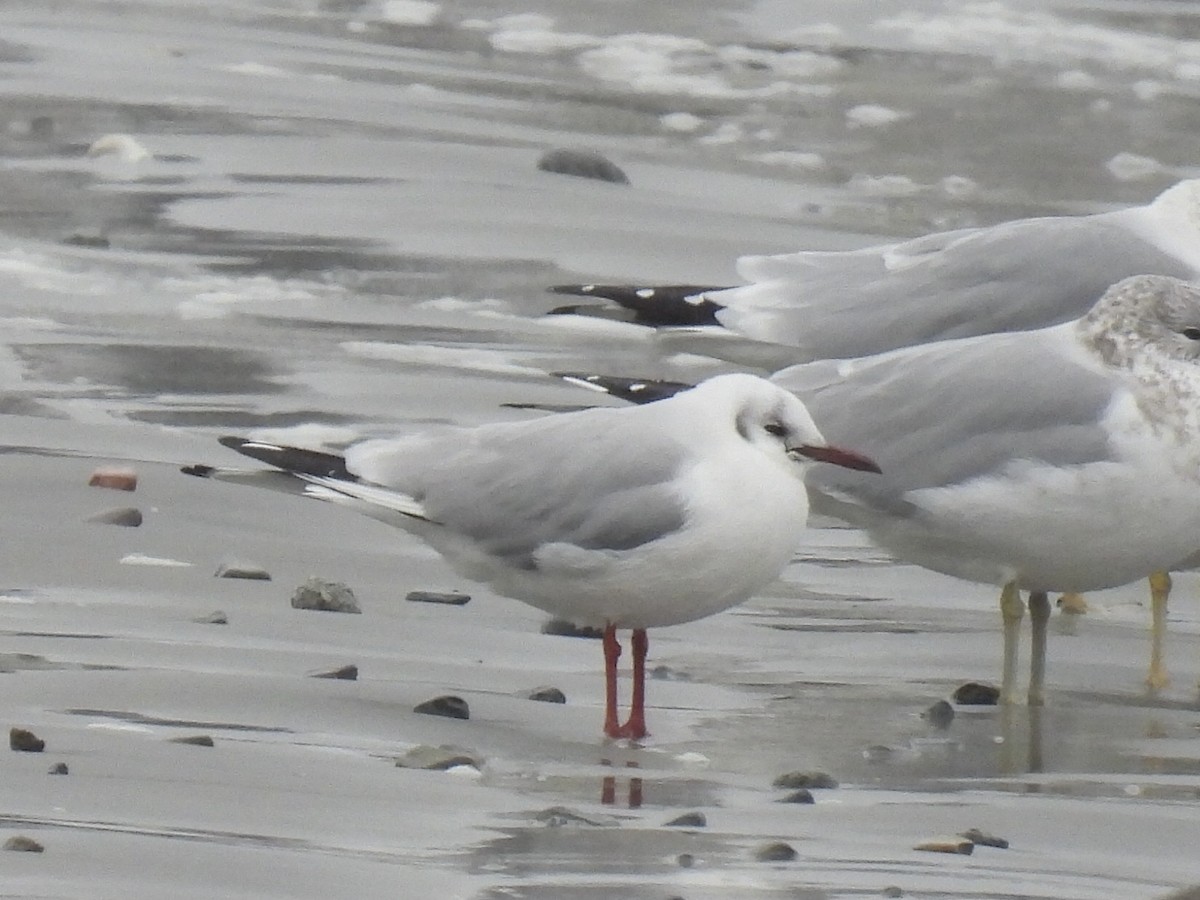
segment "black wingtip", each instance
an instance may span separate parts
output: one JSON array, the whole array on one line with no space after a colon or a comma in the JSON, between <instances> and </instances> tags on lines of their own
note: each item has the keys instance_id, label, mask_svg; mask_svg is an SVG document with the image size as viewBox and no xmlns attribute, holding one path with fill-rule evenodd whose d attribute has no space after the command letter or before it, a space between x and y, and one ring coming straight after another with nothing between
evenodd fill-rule
<instances>
[{"instance_id":1,"label":"black wingtip","mask_svg":"<svg viewBox=\"0 0 1200 900\"><path fill-rule=\"evenodd\" d=\"M246 439L235 436L222 436L217 439L221 444L241 454L288 472L332 478L345 481L359 481L358 477L346 468L345 459L340 455Z\"/></svg>"},{"instance_id":2,"label":"black wingtip","mask_svg":"<svg viewBox=\"0 0 1200 900\"><path fill-rule=\"evenodd\" d=\"M719 324L715 315L724 307L706 297L708 293L722 291L726 287L685 284L650 286L611 284L562 284L551 286L548 290L553 293L600 298L614 302L636 314L635 322L656 326L698 326Z\"/></svg>"},{"instance_id":3,"label":"black wingtip","mask_svg":"<svg viewBox=\"0 0 1200 900\"><path fill-rule=\"evenodd\" d=\"M556 372L553 376L578 386L603 393L637 404L644 404L668 398L695 385L688 383L664 380L631 378L582 373Z\"/></svg>"}]
</instances>

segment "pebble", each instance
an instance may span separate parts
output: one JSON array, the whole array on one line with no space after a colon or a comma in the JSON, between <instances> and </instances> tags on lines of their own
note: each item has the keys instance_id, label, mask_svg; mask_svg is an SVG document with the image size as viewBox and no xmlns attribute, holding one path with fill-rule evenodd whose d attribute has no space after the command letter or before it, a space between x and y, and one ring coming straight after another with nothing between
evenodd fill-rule
<instances>
[{"instance_id":1,"label":"pebble","mask_svg":"<svg viewBox=\"0 0 1200 900\"><path fill-rule=\"evenodd\" d=\"M781 775L774 780L773 787L787 789L830 789L838 787L838 782L828 774L821 772L802 772L798 771Z\"/></svg>"},{"instance_id":2,"label":"pebble","mask_svg":"<svg viewBox=\"0 0 1200 900\"><path fill-rule=\"evenodd\" d=\"M616 819L595 818L584 815L573 809L563 806L554 806L541 811L535 814L534 818L549 827L578 826L601 827L613 827L619 824Z\"/></svg>"},{"instance_id":3,"label":"pebble","mask_svg":"<svg viewBox=\"0 0 1200 900\"><path fill-rule=\"evenodd\" d=\"M540 702L566 704L566 699L565 694L558 688L551 686L542 686L536 688L529 692L528 699Z\"/></svg>"},{"instance_id":4,"label":"pebble","mask_svg":"<svg viewBox=\"0 0 1200 900\"><path fill-rule=\"evenodd\" d=\"M922 851L966 855L972 855L975 846L972 841L960 838L952 838L950 839L937 839L921 842L914 847L915 850Z\"/></svg>"},{"instance_id":5,"label":"pebble","mask_svg":"<svg viewBox=\"0 0 1200 900\"><path fill-rule=\"evenodd\" d=\"M421 703L414 707L414 712L418 713L466 720L469 719L469 708L467 702L462 698L451 695L443 695Z\"/></svg>"},{"instance_id":6,"label":"pebble","mask_svg":"<svg viewBox=\"0 0 1200 900\"><path fill-rule=\"evenodd\" d=\"M292 608L351 613L362 613L351 588L341 583L331 582L315 577L310 577L306 582L297 588L291 599Z\"/></svg>"},{"instance_id":7,"label":"pebble","mask_svg":"<svg viewBox=\"0 0 1200 900\"><path fill-rule=\"evenodd\" d=\"M478 770L482 768L484 763L483 757L473 751L452 745L431 746L427 745L419 745L412 748L403 756L395 759L395 766L405 768L442 771L461 766L469 766Z\"/></svg>"},{"instance_id":8,"label":"pebble","mask_svg":"<svg viewBox=\"0 0 1200 900\"><path fill-rule=\"evenodd\" d=\"M69 774L68 765L64 762L56 762L48 769L48 774L53 775L65 775Z\"/></svg>"},{"instance_id":9,"label":"pebble","mask_svg":"<svg viewBox=\"0 0 1200 900\"><path fill-rule=\"evenodd\" d=\"M975 682L967 682L956 689L953 695L954 702L961 705L997 705L999 698L999 689L992 685Z\"/></svg>"},{"instance_id":10,"label":"pebble","mask_svg":"<svg viewBox=\"0 0 1200 900\"><path fill-rule=\"evenodd\" d=\"M224 625L228 624L227 614L220 610L217 610L207 615L195 618L191 621L201 624L207 624Z\"/></svg>"},{"instance_id":11,"label":"pebble","mask_svg":"<svg viewBox=\"0 0 1200 900\"><path fill-rule=\"evenodd\" d=\"M778 801L782 803L810 804L814 804L815 800L813 794L807 789L802 788L792 792Z\"/></svg>"},{"instance_id":12,"label":"pebble","mask_svg":"<svg viewBox=\"0 0 1200 900\"><path fill-rule=\"evenodd\" d=\"M15 727L10 729L10 749L19 752L42 752L45 747L45 741L35 736L32 732L25 729Z\"/></svg>"},{"instance_id":13,"label":"pebble","mask_svg":"<svg viewBox=\"0 0 1200 900\"><path fill-rule=\"evenodd\" d=\"M784 842L771 842L758 847L754 852L755 859L761 862L784 862L794 860L798 855L796 850L790 845Z\"/></svg>"},{"instance_id":14,"label":"pebble","mask_svg":"<svg viewBox=\"0 0 1200 900\"><path fill-rule=\"evenodd\" d=\"M619 184L630 184L629 179L622 170L603 155L593 151L560 148L546 151L539 159L537 165L538 170L579 177L589 178Z\"/></svg>"},{"instance_id":15,"label":"pebble","mask_svg":"<svg viewBox=\"0 0 1200 900\"><path fill-rule=\"evenodd\" d=\"M665 827L686 827L695 828L707 826L706 816L700 811L685 813L676 817L665 823Z\"/></svg>"},{"instance_id":16,"label":"pebble","mask_svg":"<svg viewBox=\"0 0 1200 900\"><path fill-rule=\"evenodd\" d=\"M196 735L173 738L169 742L194 746L209 747L215 747L213 737L206 735Z\"/></svg>"},{"instance_id":17,"label":"pebble","mask_svg":"<svg viewBox=\"0 0 1200 900\"><path fill-rule=\"evenodd\" d=\"M889 885L884 888L881 893L884 898L899 898L904 896L904 892L899 886Z\"/></svg>"},{"instance_id":18,"label":"pebble","mask_svg":"<svg viewBox=\"0 0 1200 900\"><path fill-rule=\"evenodd\" d=\"M138 478L134 469L126 467L103 466L95 469L90 476L88 484L91 486L128 491L136 490Z\"/></svg>"},{"instance_id":19,"label":"pebble","mask_svg":"<svg viewBox=\"0 0 1200 900\"><path fill-rule=\"evenodd\" d=\"M471 600L471 596L460 592L411 591L406 596L406 600L412 602L420 602L459 606L465 605Z\"/></svg>"},{"instance_id":20,"label":"pebble","mask_svg":"<svg viewBox=\"0 0 1200 900\"><path fill-rule=\"evenodd\" d=\"M692 868L695 863L695 858L693 854L687 853L681 853L676 858L677 865L682 868Z\"/></svg>"},{"instance_id":21,"label":"pebble","mask_svg":"<svg viewBox=\"0 0 1200 900\"><path fill-rule=\"evenodd\" d=\"M947 729L953 721L955 713L951 704L944 700L939 700L922 713L922 717L937 729Z\"/></svg>"},{"instance_id":22,"label":"pebble","mask_svg":"<svg viewBox=\"0 0 1200 900\"><path fill-rule=\"evenodd\" d=\"M1009 841L1005 839L984 832L977 828L971 828L964 832L960 833L960 837L970 841L977 845L1003 849L1009 849Z\"/></svg>"},{"instance_id":23,"label":"pebble","mask_svg":"<svg viewBox=\"0 0 1200 900\"><path fill-rule=\"evenodd\" d=\"M309 677L328 679L356 681L358 677L358 667L354 664L349 664L338 668L311 673Z\"/></svg>"},{"instance_id":24,"label":"pebble","mask_svg":"<svg viewBox=\"0 0 1200 900\"><path fill-rule=\"evenodd\" d=\"M143 514L135 507L117 507L88 516L85 521L93 523L107 524L125 527L140 527L143 523Z\"/></svg>"},{"instance_id":25,"label":"pebble","mask_svg":"<svg viewBox=\"0 0 1200 900\"><path fill-rule=\"evenodd\" d=\"M541 629L541 633L549 635L597 639L601 639L603 635L603 629L593 626L581 626L564 619L554 618L545 622Z\"/></svg>"},{"instance_id":26,"label":"pebble","mask_svg":"<svg viewBox=\"0 0 1200 900\"><path fill-rule=\"evenodd\" d=\"M44 851L44 846L31 838L25 836L17 835L7 839L3 845L3 850L40 853Z\"/></svg>"},{"instance_id":27,"label":"pebble","mask_svg":"<svg viewBox=\"0 0 1200 900\"><path fill-rule=\"evenodd\" d=\"M215 573L215 577L223 578L270 581L272 576L265 568L257 564L234 561L221 563Z\"/></svg>"}]
</instances>

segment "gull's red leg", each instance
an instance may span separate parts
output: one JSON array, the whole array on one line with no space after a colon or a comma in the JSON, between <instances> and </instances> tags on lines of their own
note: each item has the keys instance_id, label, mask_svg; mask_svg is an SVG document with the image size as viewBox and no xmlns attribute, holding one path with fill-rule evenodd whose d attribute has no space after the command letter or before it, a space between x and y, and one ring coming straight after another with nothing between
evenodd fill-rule
<instances>
[{"instance_id":1,"label":"gull's red leg","mask_svg":"<svg viewBox=\"0 0 1200 900\"><path fill-rule=\"evenodd\" d=\"M637 739L647 736L648 732L646 727L644 706L645 696L645 662L648 651L648 637L645 629L635 629L632 633L631 647L633 654L633 690L630 717L620 731L623 737Z\"/></svg>"},{"instance_id":2,"label":"gull's red leg","mask_svg":"<svg viewBox=\"0 0 1200 900\"><path fill-rule=\"evenodd\" d=\"M604 732L608 737L619 737L623 736L617 713L617 662L621 654L621 648L616 636L615 625L607 624L603 632L603 648L605 660L605 675L606 697Z\"/></svg>"}]
</instances>

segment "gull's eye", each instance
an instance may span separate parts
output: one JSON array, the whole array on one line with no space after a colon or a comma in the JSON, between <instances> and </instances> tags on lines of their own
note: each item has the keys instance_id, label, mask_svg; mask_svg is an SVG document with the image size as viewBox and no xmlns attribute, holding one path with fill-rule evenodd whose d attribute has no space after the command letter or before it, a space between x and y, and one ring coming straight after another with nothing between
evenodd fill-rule
<instances>
[{"instance_id":1,"label":"gull's eye","mask_svg":"<svg viewBox=\"0 0 1200 900\"><path fill-rule=\"evenodd\" d=\"M1182 329L1181 334L1190 340L1200 341L1200 327L1193 327L1195 326Z\"/></svg>"},{"instance_id":2,"label":"gull's eye","mask_svg":"<svg viewBox=\"0 0 1200 900\"><path fill-rule=\"evenodd\" d=\"M786 435L787 431L785 427L777 423L768 423L765 427L766 432L776 437L782 437Z\"/></svg>"}]
</instances>

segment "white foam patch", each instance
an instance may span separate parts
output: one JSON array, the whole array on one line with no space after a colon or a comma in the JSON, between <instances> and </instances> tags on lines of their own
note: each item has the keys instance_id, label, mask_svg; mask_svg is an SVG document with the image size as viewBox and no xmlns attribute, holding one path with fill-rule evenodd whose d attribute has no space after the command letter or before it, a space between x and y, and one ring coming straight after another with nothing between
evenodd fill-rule
<instances>
[{"instance_id":1,"label":"white foam patch","mask_svg":"<svg viewBox=\"0 0 1200 900\"><path fill-rule=\"evenodd\" d=\"M254 429L251 435L252 440L279 445L315 449L335 447L344 447L361 439L363 435L355 428L319 423L304 423L291 426Z\"/></svg>"},{"instance_id":2,"label":"white foam patch","mask_svg":"<svg viewBox=\"0 0 1200 900\"><path fill-rule=\"evenodd\" d=\"M381 7L381 19L392 24L425 26L432 25L439 17L441 13L441 8L440 4L426 0L384 0Z\"/></svg>"},{"instance_id":3,"label":"white foam patch","mask_svg":"<svg viewBox=\"0 0 1200 900\"><path fill-rule=\"evenodd\" d=\"M869 127L884 127L911 117L911 113L875 104L862 104L849 109L845 114L848 127L852 128Z\"/></svg>"},{"instance_id":4,"label":"white foam patch","mask_svg":"<svg viewBox=\"0 0 1200 900\"><path fill-rule=\"evenodd\" d=\"M691 113L685 112L666 113L660 117L660 123L665 130L680 133L692 133L703 127L705 120Z\"/></svg>"},{"instance_id":5,"label":"white foam patch","mask_svg":"<svg viewBox=\"0 0 1200 900\"><path fill-rule=\"evenodd\" d=\"M503 52L546 55L596 46L601 40L591 35L559 32L554 28L554 20L547 16L536 14L518 14L498 19L490 26L495 29L489 39L494 48Z\"/></svg>"},{"instance_id":6,"label":"white foam patch","mask_svg":"<svg viewBox=\"0 0 1200 900\"><path fill-rule=\"evenodd\" d=\"M167 558L150 556L142 553L130 553L119 560L120 564L155 567L192 567L193 563Z\"/></svg>"},{"instance_id":7,"label":"white foam patch","mask_svg":"<svg viewBox=\"0 0 1200 900\"><path fill-rule=\"evenodd\" d=\"M931 14L909 12L877 21L875 27L896 34L918 49L982 55L1003 64L1015 61L1060 66L1078 66L1087 62L1119 72L1142 70L1172 79L1191 81L1200 75L1200 42L1083 22L1074 22L1046 12L1014 9L997 2L975 2L950 6L945 13Z\"/></svg>"},{"instance_id":8,"label":"white foam patch","mask_svg":"<svg viewBox=\"0 0 1200 900\"><path fill-rule=\"evenodd\" d=\"M245 63L227 64L218 68L223 71L235 74L259 77L280 78L292 77L292 73L282 68L255 62L243 62Z\"/></svg>"},{"instance_id":9,"label":"white foam patch","mask_svg":"<svg viewBox=\"0 0 1200 900\"><path fill-rule=\"evenodd\" d=\"M906 176L898 175L881 175L877 176L862 174L855 174L850 178L848 185L851 189L863 194L876 197L890 197L895 198L912 196L923 191L924 187Z\"/></svg>"},{"instance_id":10,"label":"white foam patch","mask_svg":"<svg viewBox=\"0 0 1200 900\"><path fill-rule=\"evenodd\" d=\"M414 304L413 309L455 313L468 313L488 316L505 315L511 315L511 306L507 303L498 299L488 298L477 300L471 300L449 296L425 300Z\"/></svg>"},{"instance_id":11,"label":"white foam patch","mask_svg":"<svg viewBox=\"0 0 1200 900\"><path fill-rule=\"evenodd\" d=\"M752 161L774 166L785 167L805 171L816 171L825 168L826 160L821 154L813 152L778 150L749 155L747 158Z\"/></svg>"},{"instance_id":12,"label":"white foam patch","mask_svg":"<svg viewBox=\"0 0 1200 900\"><path fill-rule=\"evenodd\" d=\"M511 355L503 351L483 348L447 347L422 344L402 344L382 342L345 342L340 345L347 353L363 358L389 361L409 365L447 368L503 375L512 375L545 377L544 369L524 365L514 362Z\"/></svg>"},{"instance_id":13,"label":"white foam patch","mask_svg":"<svg viewBox=\"0 0 1200 900\"><path fill-rule=\"evenodd\" d=\"M247 303L281 303L295 305L314 302L335 300L346 293L340 286L302 279L278 279L264 275L252 276L204 276L193 278L165 278L162 285L169 293L187 295L176 306L177 315L188 320L223 318L239 305Z\"/></svg>"},{"instance_id":14,"label":"white foam patch","mask_svg":"<svg viewBox=\"0 0 1200 900\"><path fill-rule=\"evenodd\" d=\"M1136 181L1161 175L1169 171L1163 164L1154 158L1128 152L1121 152L1112 157L1106 164L1107 170L1117 179L1121 181Z\"/></svg>"}]
</instances>

